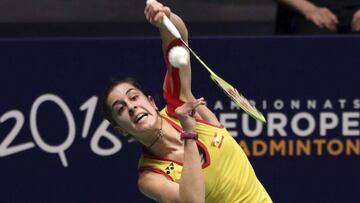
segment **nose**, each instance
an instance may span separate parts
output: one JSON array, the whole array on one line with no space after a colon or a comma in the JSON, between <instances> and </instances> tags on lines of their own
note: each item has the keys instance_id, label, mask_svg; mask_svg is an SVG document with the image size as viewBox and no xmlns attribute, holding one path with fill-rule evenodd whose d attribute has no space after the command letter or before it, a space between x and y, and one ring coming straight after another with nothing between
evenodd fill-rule
<instances>
[{"instance_id":1,"label":"nose","mask_svg":"<svg viewBox=\"0 0 360 203\"><path fill-rule=\"evenodd\" d=\"M137 107L136 105L129 105L128 108L129 115L132 116L134 114L135 110Z\"/></svg>"}]
</instances>

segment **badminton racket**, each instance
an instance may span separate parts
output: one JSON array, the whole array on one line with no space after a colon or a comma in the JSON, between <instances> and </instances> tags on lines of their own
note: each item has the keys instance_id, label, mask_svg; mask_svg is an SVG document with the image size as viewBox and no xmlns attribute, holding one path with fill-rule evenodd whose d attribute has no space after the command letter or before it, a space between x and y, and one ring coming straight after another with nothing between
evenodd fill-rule
<instances>
[{"instance_id":1,"label":"badminton racket","mask_svg":"<svg viewBox=\"0 0 360 203\"><path fill-rule=\"evenodd\" d=\"M245 112L255 119L260 121L266 123L266 120L262 113L256 109L256 107L249 102L244 96L237 91L237 89L220 77L210 69L208 65L199 57L181 37L180 33L175 26L165 14L163 17L162 23L175 38L179 39L182 43L205 69L209 72L210 76L210 77L224 92L233 102ZM148 0L146 3L147 5L156 0Z\"/></svg>"}]
</instances>

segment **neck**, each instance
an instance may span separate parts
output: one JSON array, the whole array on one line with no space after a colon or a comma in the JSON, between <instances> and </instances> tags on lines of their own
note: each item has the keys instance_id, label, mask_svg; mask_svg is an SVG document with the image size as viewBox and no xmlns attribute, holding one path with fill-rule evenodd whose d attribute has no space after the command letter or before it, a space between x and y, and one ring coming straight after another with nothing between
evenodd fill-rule
<instances>
[{"instance_id":1,"label":"neck","mask_svg":"<svg viewBox=\"0 0 360 203\"><path fill-rule=\"evenodd\" d=\"M163 119L160 115L160 127L157 131L156 134L156 138L152 141L150 145L147 146L147 148L152 148L161 138L162 140L164 136L162 128L163 128Z\"/></svg>"},{"instance_id":2,"label":"neck","mask_svg":"<svg viewBox=\"0 0 360 203\"><path fill-rule=\"evenodd\" d=\"M160 120L161 125L159 129L158 128L157 136L154 140L152 144L147 147L148 150L155 155L160 156L166 156L172 152L177 150L183 146L183 142L180 140L180 136L178 131L170 124L160 116L161 122Z\"/></svg>"}]
</instances>

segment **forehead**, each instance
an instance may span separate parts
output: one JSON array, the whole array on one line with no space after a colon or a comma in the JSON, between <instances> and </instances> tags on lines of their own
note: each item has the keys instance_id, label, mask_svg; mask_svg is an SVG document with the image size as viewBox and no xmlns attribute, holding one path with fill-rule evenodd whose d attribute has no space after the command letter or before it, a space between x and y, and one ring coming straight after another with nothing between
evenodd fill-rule
<instances>
[{"instance_id":1,"label":"forehead","mask_svg":"<svg viewBox=\"0 0 360 203\"><path fill-rule=\"evenodd\" d=\"M123 83L121 83L115 86L114 87L110 92L108 96L108 103L111 104L115 101L118 100L120 100L126 97L131 93L136 92L142 92L133 85L129 83L125 82Z\"/></svg>"}]
</instances>

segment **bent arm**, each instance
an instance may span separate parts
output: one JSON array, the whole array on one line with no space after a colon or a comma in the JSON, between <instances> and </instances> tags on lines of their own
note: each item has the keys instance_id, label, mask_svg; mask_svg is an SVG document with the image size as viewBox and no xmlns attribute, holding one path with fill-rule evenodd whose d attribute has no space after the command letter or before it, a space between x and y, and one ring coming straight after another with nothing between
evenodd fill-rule
<instances>
[{"instance_id":1,"label":"bent arm","mask_svg":"<svg viewBox=\"0 0 360 203\"><path fill-rule=\"evenodd\" d=\"M205 202L205 184L201 164L200 155L195 139L184 139L184 144L183 167L179 184L172 182L160 174L152 173L141 173L139 180L139 187L142 192L149 197L160 202L192 202L201 203ZM176 109L176 113L178 116L184 131L187 132L195 132L196 121L195 120L192 112L198 107L205 104L203 98L194 100L193 102L187 102Z\"/></svg>"},{"instance_id":2,"label":"bent arm","mask_svg":"<svg viewBox=\"0 0 360 203\"><path fill-rule=\"evenodd\" d=\"M181 177L179 184L174 182L163 175L154 172L144 171L140 173L138 182L138 186L141 192L148 197L158 202L167 203L183 203L192 202L201 203L205 202L205 191L204 180L202 172L199 152L195 140L189 140L185 141L184 148L184 154L183 167Z\"/></svg>"},{"instance_id":3,"label":"bent arm","mask_svg":"<svg viewBox=\"0 0 360 203\"><path fill-rule=\"evenodd\" d=\"M170 10L168 7L164 7L162 4L155 1L151 1L154 2L145 9L145 14L150 22L156 26L159 30L162 42L163 52L167 67L167 74L164 83L164 91L168 98L169 97L167 102L168 106L175 105L170 102L176 103L175 107L171 108L171 112L174 116L174 111L176 107L180 106L183 102L194 101L195 98L192 92L192 82L191 67L190 62L187 67L175 68L171 66L168 60L168 53L169 49L173 46L182 45L180 41L175 41L174 42L175 38L162 23L162 16L167 15L171 21L179 31L183 40L188 44L188 31L183 20L179 16L172 12ZM220 123L212 111L205 106L200 106L197 110L196 118L206 121L214 125L220 125Z\"/></svg>"}]
</instances>

